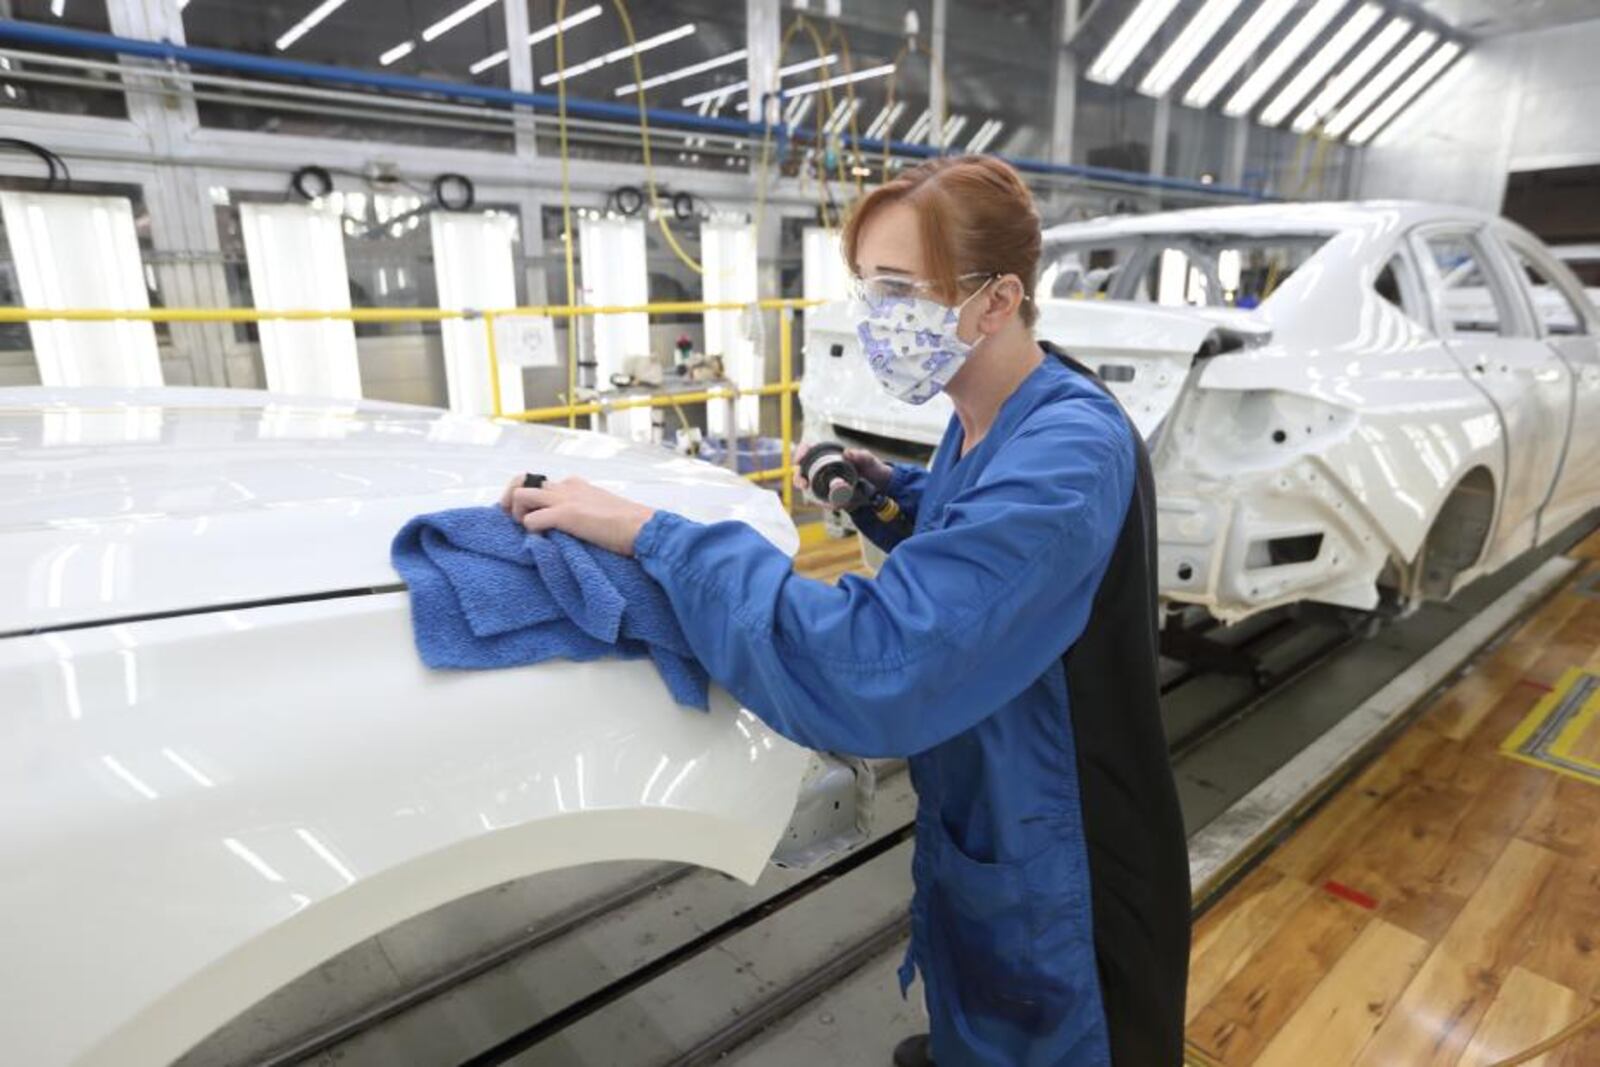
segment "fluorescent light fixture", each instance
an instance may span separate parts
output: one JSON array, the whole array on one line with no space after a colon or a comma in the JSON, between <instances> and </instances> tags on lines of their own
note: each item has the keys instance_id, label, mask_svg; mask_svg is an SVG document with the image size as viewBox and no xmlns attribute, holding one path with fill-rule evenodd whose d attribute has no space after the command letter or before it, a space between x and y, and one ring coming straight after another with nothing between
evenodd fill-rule
<instances>
[{"instance_id":1,"label":"fluorescent light fixture","mask_svg":"<svg viewBox=\"0 0 1600 1067\"><path fill-rule=\"evenodd\" d=\"M390 65L414 51L416 46L415 41L408 40L384 52L379 58L380 64L384 66Z\"/></svg>"},{"instance_id":2,"label":"fluorescent light fixture","mask_svg":"<svg viewBox=\"0 0 1600 1067\"><path fill-rule=\"evenodd\" d=\"M275 41L275 50L285 51L312 29L318 25L348 1L346 0L324 0Z\"/></svg>"},{"instance_id":3,"label":"fluorescent light fixture","mask_svg":"<svg viewBox=\"0 0 1600 1067\"><path fill-rule=\"evenodd\" d=\"M982 123L966 147L967 154L981 152L993 137L1001 123L1000 120L990 119Z\"/></svg>"},{"instance_id":4,"label":"fluorescent light fixture","mask_svg":"<svg viewBox=\"0 0 1600 1067\"><path fill-rule=\"evenodd\" d=\"M730 96L748 89L749 83L745 80L692 95L682 100L683 106L693 106L707 99ZM779 69L779 79L801 72L826 66L839 60L837 53L800 62Z\"/></svg>"},{"instance_id":5,"label":"fluorescent light fixture","mask_svg":"<svg viewBox=\"0 0 1600 1067\"><path fill-rule=\"evenodd\" d=\"M559 32L563 32L594 19L602 13L600 4L595 4L563 19L558 23L553 23L529 34L526 43L531 46L552 38Z\"/></svg>"},{"instance_id":6,"label":"fluorescent light fixture","mask_svg":"<svg viewBox=\"0 0 1600 1067\"><path fill-rule=\"evenodd\" d=\"M1208 0L1145 75L1138 87L1138 92L1159 98L1165 96L1238 7L1242 0Z\"/></svg>"},{"instance_id":7,"label":"fluorescent light fixture","mask_svg":"<svg viewBox=\"0 0 1600 1067\"><path fill-rule=\"evenodd\" d=\"M930 110L924 110L914 122L904 137L904 142L913 144L917 143L931 128L932 115Z\"/></svg>"},{"instance_id":8,"label":"fluorescent light fixture","mask_svg":"<svg viewBox=\"0 0 1600 1067\"><path fill-rule=\"evenodd\" d=\"M598 17L602 11L601 5L595 4L563 19L558 23L553 23L529 34L525 42L530 47L553 37L559 32L563 32ZM503 49L482 58L469 66L469 71L476 75L507 61L508 51Z\"/></svg>"},{"instance_id":9,"label":"fluorescent light fixture","mask_svg":"<svg viewBox=\"0 0 1600 1067\"><path fill-rule=\"evenodd\" d=\"M1109 85L1117 82L1177 5L1177 0L1142 0L1114 34L1109 42L1092 63L1086 75L1090 80Z\"/></svg>"},{"instance_id":10,"label":"fluorescent light fixture","mask_svg":"<svg viewBox=\"0 0 1600 1067\"><path fill-rule=\"evenodd\" d=\"M1330 70L1342 59L1382 16L1383 10L1378 4L1369 2L1362 5L1301 68L1278 95L1263 110L1259 120L1265 125L1276 126L1289 116L1311 90L1325 78Z\"/></svg>"},{"instance_id":11,"label":"fluorescent light fixture","mask_svg":"<svg viewBox=\"0 0 1600 1067\"><path fill-rule=\"evenodd\" d=\"M501 0L472 0L424 29L421 34L423 41L430 42L488 8L499 4Z\"/></svg>"},{"instance_id":12,"label":"fluorescent light fixture","mask_svg":"<svg viewBox=\"0 0 1600 1067\"><path fill-rule=\"evenodd\" d=\"M1303 133L1310 130L1333 112L1334 108L1356 88L1382 59L1391 53L1412 26L1411 20L1396 16L1348 64L1332 77L1309 105L1293 121L1292 130Z\"/></svg>"},{"instance_id":13,"label":"fluorescent light fixture","mask_svg":"<svg viewBox=\"0 0 1600 1067\"><path fill-rule=\"evenodd\" d=\"M784 119L785 123L793 128L799 126L809 112L816 99L814 95L806 95L790 101Z\"/></svg>"},{"instance_id":14,"label":"fluorescent light fixture","mask_svg":"<svg viewBox=\"0 0 1600 1067\"><path fill-rule=\"evenodd\" d=\"M890 105L886 104L880 110L868 125L865 131L863 131L863 136L869 138L875 138L891 110Z\"/></svg>"},{"instance_id":15,"label":"fluorescent light fixture","mask_svg":"<svg viewBox=\"0 0 1600 1067\"><path fill-rule=\"evenodd\" d=\"M1385 126L1438 76L1463 50L1456 42L1447 42L1441 46L1358 126L1350 133L1349 142L1360 145L1366 143Z\"/></svg>"},{"instance_id":16,"label":"fluorescent light fixture","mask_svg":"<svg viewBox=\"0 0 1600 1067\"><path fill-rule=\"evenodd\" d=\"M1347 0L1318 0L1314 7L1297 23L1224 106L1224 113L1236 117L1248 113L1277 81L1292 62L1305 50L1346 4Z\"/></svg>"},{"instance_id":17,"label":"fluorescent light fixture","mask_svg":"<svg viewBox=\"0 0 1600 1067\"><path fill-rule=\"evenodd\" d=\"M1278 26L1294 7L1296 0L1265 0L1262 4L1230 40L1185 93L1183 103L1192 107L1208 107L1221 90L1238 72L1249 57L1253 55L1273 30Z\"/></svg>"},{"instance_id":18,"label":"fluorescent light fixture","mask_svg":"<svg viewBox=\"0 0 1600 1067\"><path fill-rule=\"evenodd\" d=\"M963 115L952 115L947 120L942 131L941 147L947 146L955 141L968 123L968 117Z\"/></svg>"},{"instance_id":19,"label":"fluorescent light fixture","mask_svg":"<svg viewBox=\"0 0 1600 1067\"><path fill-rule=\"evenodd\" d=\"M745 60L748 54L746 49L739 49L720 56L647 79L641 83L631 83L614 90L614 96L620 97L642 90L647 90L701 73Z\"/></svg>"},{"instance_id":20,"label":"fluorescent light fixture","mask_svg":"<svg viewBox=\"0 0 1600 1067\"><path fill-rule=\"evenodd\" d=\"M1408 71L1431 49L1437 40L1437 34L1429 30L1422 30L1325 124L1325 132L1332 137L1342 136Z\"/></svg>"},{"instance_id":21,"label":"fluorescent light fixture","mask_svg":"<svg viewBox=\"0 0 1600 1067\"><path fill-rule=\"evenodd\" d=\"M646 52L693 35L696 31L695 23L687 23L673 29L575 65L541 77L539 84L543 87L586 73L618 60Z\"/></svg>"},{"instance_id":22,"label":"fluorescent light fixture","mask_svg":"<svg viewBox=\"0 0 1600 1067\"><path fill-rule=\"evenodd\" d=\"M834 64L839 60L838 54L827 54L827 55L799 62L780 68L779 73L780 78Z\"/></svg>"},{"instance_id":23,"label":"fluorescent light fixture","mask_svg":"<svg viewBox=\"0 0 1600 1067\"><path fill-rule=\"evenodd\" d=\"M968 143L965 150L968 154L976 151L973 146L980 143L982 139L988 132L995 120L989 119L980 124L978 129Z\"/></svg>"},{"instance_id":24,"label":"fluorescent light fixture","mask_svg":"<svg viewBox=\"0 0 1600 1067\"><path fill-rule=\"evenodd\" d=\"M480 74L501 64L506 62L508 58L508 51L503 49L482 58L469 65L469 72L474 75Z\"/></svg>"},{"instance_id":25,"label":"fluorescent light fixture","mask_svg":"<svg viewBox=\"0 0 1600 1067\"><path fill-rule=\"evenodd\" d=\"M887 138L888 134L903 112L906 106L904 101L896 101L892 107L885 107L873 121L864 135L866 139L874 139Z\"/></svg>"},{"instance_id":26,"label":"fluorescent light fixture","mask_svg":"<svg viewBox=\"0 0 1600 1067\"><path fill-rule=\"evenodd\" d=\"M859 71L797 86L787 91L787 95L792 96L816 92L839 85L848 84L885 76L895 70L895 64L889 63Z\"/></svg>"},{"instance_id":27,"label":"fluorescent light fixture","mask_svg":"<svg viewBox=\"0 0 1600 1067\"><path fill-rule=\"evenodd\" d=\"M824 134L834 134L842 130L859 107L859 97L843 100L836 104L831 114L824 124ZM808 96L799 99L809 99L814 97Z\"/></svg>"},{"instance_id":28,"label":"fluorescent light fixture","mask_svg":"<svg viewBox=\"0 0 1600 1067\"><path fill-rule=\"evenodd\" d=\"M53 16L59 18L63 17L65 6L65 0L52 0L50 9Z\"/></svg>"}]
</instances>

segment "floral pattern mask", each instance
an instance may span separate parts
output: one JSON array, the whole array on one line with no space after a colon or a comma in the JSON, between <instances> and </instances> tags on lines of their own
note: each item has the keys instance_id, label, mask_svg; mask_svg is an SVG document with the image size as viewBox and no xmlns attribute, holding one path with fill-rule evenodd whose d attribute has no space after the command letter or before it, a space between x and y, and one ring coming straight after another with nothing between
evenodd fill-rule
<instances>
[{"instance_id":1,"label":"floral pattern mask","mask_svg":"<svg viewBox=\"0 0 1600 1067\"><path fill-rule=\"evenodd\" d=\"M987 282L955 308L930 299L906 296L889 297L873 304L857 298L851 306L866 361L883 388L895 398L916 405L922 405L944 390L976 346L959 339L956 330L962 308L988 286Z\"/></svg>"}]
</instances>

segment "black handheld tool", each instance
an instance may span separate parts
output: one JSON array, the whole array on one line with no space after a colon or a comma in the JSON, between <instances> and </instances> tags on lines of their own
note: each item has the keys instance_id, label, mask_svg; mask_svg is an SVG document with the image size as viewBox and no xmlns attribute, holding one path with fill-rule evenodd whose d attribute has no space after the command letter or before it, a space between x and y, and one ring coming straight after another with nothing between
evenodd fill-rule
<instances>
[{"instance_id":1,"label":"black handheld tool","mask_svg":"<svg viewBox=\"0 0 1600 1067\"><path fill-rule=\"evenodd\" d=\"M844 448L837 443L825 442L814 446L807 451L801 466L801 474L806 479L813 498L829 506L852 511L865 507L883 524L903 537L912 534L912 523L896 502L863 477L846 457Z\"/></svg>"}]
</instances>

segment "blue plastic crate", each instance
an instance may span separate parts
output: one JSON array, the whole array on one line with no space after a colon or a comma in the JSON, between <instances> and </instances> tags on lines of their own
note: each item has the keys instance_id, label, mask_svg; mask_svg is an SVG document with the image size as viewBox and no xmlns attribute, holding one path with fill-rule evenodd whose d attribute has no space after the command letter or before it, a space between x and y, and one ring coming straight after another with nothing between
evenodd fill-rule
<instances>
[{"instance_id":1,"label":"blue plastic crate","mask_svg":"<svg viewBox=\"0 0 1600 1067\"><path fill-rule=\"evenodd\" d=\"M742 437L737 439L736 470L742 474L778 469L782 466L781 442L778 438L766 437ZM726 466L727 440L721 437L707 437L702 441L699 458L720 466Z\"/></svg>"}]
</instances>

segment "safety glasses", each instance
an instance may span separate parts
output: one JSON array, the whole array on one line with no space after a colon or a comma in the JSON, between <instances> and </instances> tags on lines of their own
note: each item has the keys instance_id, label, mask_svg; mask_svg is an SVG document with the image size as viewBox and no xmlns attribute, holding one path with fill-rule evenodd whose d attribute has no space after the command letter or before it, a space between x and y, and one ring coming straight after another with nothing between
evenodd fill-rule
<instances>
[{"instance_id":1,"label":"safety glasses","mask_svg":"<svg viewBox=\"0 0 1600 1067\"><path fill-rule=\"evenodd\" d=\"M900 275L877 275L863 278L857 277L851 279L849 297L862 302L870 309L878 309L893 302L916 299L935 299L936 283ZM958 282L973 279L991 279L998 276L995 272L973 272L958 276Z\"/></svg>"}]
</instances>

